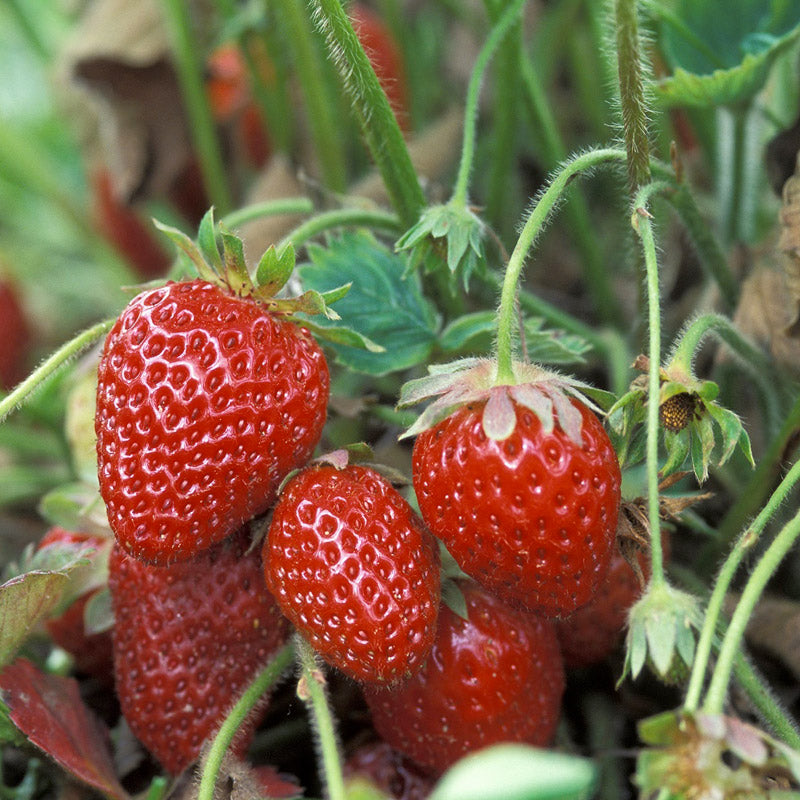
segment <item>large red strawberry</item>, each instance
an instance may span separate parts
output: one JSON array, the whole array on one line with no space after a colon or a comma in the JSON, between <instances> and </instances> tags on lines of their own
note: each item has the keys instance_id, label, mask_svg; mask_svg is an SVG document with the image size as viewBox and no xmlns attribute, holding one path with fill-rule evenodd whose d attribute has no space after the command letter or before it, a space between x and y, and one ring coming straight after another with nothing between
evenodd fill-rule
<instances>
[{"instance_id":1,"label":"large red strawberry","mask_svg":"<svg viewBox=\"0 0 800 800\"><path fill-rule=\"evenodd\" d=\"M288 627L264 583L258 548L252 549L248 525L228 539L190 560L164 567L151 566L129 556L116 544L110 556L109 579L115 622L113 630L116 685L123 713L133 733L170 773L178 774L196 759L205 740L218 728L224 717L260 668L264 667L288 636ZM242 728L233 743L238 754L247 747L257 720L258 712ZM259 710L263 712L267 699L262 699Z\"/></svg>"},{"instance_id":2,"label":"large red strawberry","mask_svg":"<svg viewBox=\"0 0 800 800\"><path fill-rule=\"evenodd\" d=\"M169 284L140 294L127 306L107 337L98 371L96 423L99 482L112 530L124 549L135 556L158 565L185 559L225 538L244 522L270 507L286 474L308 461L322 433L329 392L329 375L323 352L309 333L279 313L282 301L264 300L256 287L245 285L249 278L243 265L236 277L244 283L234 289L204 279ZM234 246L225 256L225 267L238 255Z\"/></svg>"},{"instance_id":3,"label":"large red strawberry","mask_svg":"<svg viewBox=\"0 0 800 800\"><path fill-rule=\"evenodd\" d=\"M25 361L29 347L30 327L23 308L17 287L8 280L0 277L0 390L9 390L25 376Z\"/></svg>"},{"instance_id":4,"label":"large red strawberry","mask_svg":"<svg viewBox=\"0 0 800 800\"><path fill-rule=\"evenodd\" d=\"M338 467L321 463L307 467L289 481L275 506L263 553L266 581L284 613L324 659L350 676L363 682L395 682L419 668L432 646L440 596L439 559L435 541L400 493L372 468L356 465Z\"/></svg>"},{"instance_id":5,"label":"large red strawberry","mask_svg":"<svg viewBox=\"0 0 800 800\"><path fill-rule=\"evenodd\" d=\"M442 607L434 648L421 670L395 688L368 691L366 697L376 729L384 740L425 767L441 772L465 754L491 744L508 741L544 746L552 740L559 717L564 683L563 664L553 624L544 618L513 608L472 581L458 581L466 602L466 620L446 605Z\"/></svg>"},{"instance_id":6,"label":"large red strawberry","mask_svg":"<svg viewBox=\"0 0 800 800\"><path fill-rule=\"evenodd\" d=\"M551 375L513 386L491 386L491 362L484 362L465 376L449 376L455 383L430 408L434 413L444 408L449 415L419 433L413 449L413 481L423 518L465 572L510 602L555 617L567 615L590 600L605 573L614 545L620 498L620 469L614 449L598 418L571 390L568 384Z\"/></svg>"},{"instance_id":7,"label":"large red strawberry","mask_svg":"<svg viewBox=\"0 0 800 800\"><path fill-rule=\"evenodd\" d=\"M84 620L86 605L101 587L95 586L79 593L68 606L55 616L48 618L45 622L45 626L50 636L55 643L73 656L76 669L104 681L111 681L113 673L112 644L110 631L86 634ZM87 533L69 531L57 526L49 529L39 543L37 549L53 546L87 545L95 548L107 558L109 540L104 537Z\"/></svg>"}]
</instances>

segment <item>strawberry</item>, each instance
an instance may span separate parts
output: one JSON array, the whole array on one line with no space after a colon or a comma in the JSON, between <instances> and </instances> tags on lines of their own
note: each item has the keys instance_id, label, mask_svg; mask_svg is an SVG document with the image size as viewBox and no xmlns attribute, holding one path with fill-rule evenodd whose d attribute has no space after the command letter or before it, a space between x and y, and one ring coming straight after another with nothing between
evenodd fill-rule
<instances>
[{"instance_id":1,"label":"strawberry","mask_svg":"<svg viewBox=\"0 0 800 800\"><path fill-rule=\"evenodd\" d=\"M25 364L31 331L16 287L9 280L0 278L0 390L9 390L25 377Z\"/></svg>"},{"instance_id":2,"label":"strawberry","mask_svg":"<svg viewBox=\"0 0 800 800\"><path fill-rule=\"evenodd\" d=\"M434 539L399 492L373 469L358 465L339 467L319 462L307 467L288 481L275 507L263 551L266 582L284 613L323 658L349 676L363 682L394 682L418 669L429 652L434 636L440 594L439 559Z\"/></svg>"},{"instance_id":3,"label":"strawberry","mask_svg":"<svg viewBox=\"0 0 800 800\"><path fill-rule=\"evenodd\" d=\"M343 772L351 787L358 781L366 781L370 785L394 800L425 800L433 789L435 779L411 760L395 750L387 742L375 741L361 746L348 757L343 766Z\"/></svg>"},{"instance_id":4,"label":"strawberry","mask_svg":"<svg viewBox=\"0 0 800 800\"><path fill-rule=\"evenodd\" d=\"M115 620L113 631L115 676L121 709L132 731L170 774L178 774L196 759L205 740L213 733L249 683L287 638L288 627L264 584L258 550L251 548L250 526L245 526L230 538L190 560L164 567L151 566L129 556L117 543L112 550L109 567L109 583ZM264 712L267 699L262 697L256 713L245 724L234 741L235 754L241 755L253 733L259 712Z\"/></svg>"},{"instance_id":5,"label":"strawberry","mask_svg":"<svg viewBox=\"0 0 800 800\"><path fill-rule=\"evenodd\" d=\"M96 420L99 483L112 530L123 548L138 558L160 565L189 558L225 538L247 520L271 507L283 477L309 459L320 437L326 416L330 379L324 355L308 332L261 304L205 279L163 285L138 295L123 312L108 335L99 365Z\"/></svg>"},{"instance_id":6,"label":"strawberry","mask_svg":"<svg viewBox=\"0 0 800 800\"><path fill-rule=\"evenodd\" d=\"M87 602L100 591L101 587L96 586L80 593L62 612L45 620L45 626L52 640L60 647L72 655L78 672L85 673L103 681L109 681L113 673L112 640L110 631L87 634L85 629L84 618ZM100 550L104 550L109 541L106 537L79 532L72 532L57 526L48 530L37 546L39 550L51 546L82 544L93 546Z\"/></svg>"},{"instance_id":7,"label":"strawberry","mask_svg":"<svg viewBox=\"0 0 800 800\"><path fill-rule=\"evenodd\" d=\"M420 671L396 688L367 690L366 697L376 730L385 741L423 766L440 773L468 752L502 741L523 742L543 747L551 741L557 725L564 686L564 669L553 624L543 617L511 607L473 581L458 580L466 604L466 619L447 606L441 608L438 630L431 654Z\"/></svg>"},{"instance_id":8,"label":"strawberry","mask_svg":"<svg viewBox=\"0 0 800 800\"><path fill-rule=\"evenodd\" d=\"M514 386L491 386L491 362L482 362L465 375L446 376L454 381L422 417L413 451L413 481L423 519L435 535L443 541L461 569L506 600L553 617L565 616L591 600L605 572L614 546L620 499L620 471L614 448L598 419L565 380L528 366L534 378ZM446 410L445 419L435 420L437 411ZM436 424L425 427L432 417Z\"/></svg>"}]
</instances>

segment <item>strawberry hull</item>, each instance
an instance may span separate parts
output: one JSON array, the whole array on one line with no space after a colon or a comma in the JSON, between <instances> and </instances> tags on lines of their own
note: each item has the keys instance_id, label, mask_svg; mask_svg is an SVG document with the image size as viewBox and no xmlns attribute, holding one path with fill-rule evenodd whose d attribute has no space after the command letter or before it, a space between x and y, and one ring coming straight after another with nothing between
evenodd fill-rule
<instances>
[{"instance_id":1,"label":"strawberry hull","mask_svg":"<svg viewBox=\"0 0 800 800\"><path fill-rule=\"evenodd\" d=\"M265 310L256 302L239 298L203 280L168 285L139 295L127 306L108 336L99 367L96 423L99 481L112 529L122 548L139 559L162 565L186 559L224 539L249 519L271 507L283 477L309 460L325 424L330 377L322 351L307 331Z\"/></svg>"}]
</instances>

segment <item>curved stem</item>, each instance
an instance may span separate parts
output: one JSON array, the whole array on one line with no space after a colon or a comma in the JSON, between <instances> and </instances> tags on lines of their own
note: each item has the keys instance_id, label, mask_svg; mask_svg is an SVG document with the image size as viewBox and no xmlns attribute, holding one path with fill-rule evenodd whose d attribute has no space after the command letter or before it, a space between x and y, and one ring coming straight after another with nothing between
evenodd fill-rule
<instances>
[{"instance_id":1,"label":"curved stem","mask_svg":"<svg viewBox=\"0 0 800 800\"><path fill-rule=\"evenodd\" d=\"M519 280L526 256L561 198L569 182L578 174L607 162L625 162L626 153L613 147L588 151L578 155L564 165L551 181L532 209L508 261L504 278L498 315L497 342L497 384L512 383L514 379L513 366L513 331L515 323L515 303Z\"/></svg>"},{"instance_id":2,"label":"curved stem","mask_svg":"<svg viewBox=\"0 0 800 800\"><path fill-rule=\"evenodd\" d=\"M764 589L783 559L800 536L800 511L781 530L759 560L745 586L721 645L716 665L703 704L703 710L716 715L722 712L734 663L739 653L747 623Z\"/></svg>"},{"instance_id":3,"label":"curved stem","mask_svg":"<svg viewBox=\"0 0 800 800\"><path fill-rule=\"evenodd\" d=\"M800 460L792 467L751 525L742 534L721 568L706 609L704 622L698 642L684 706L688 711L694 711L698 707L705 672L709 659L717 623L721 615L726 595L743 559L752 549L766 525L800 479Z\"/></svg>"},{"instance_id":4,"label":"curved stem","mask_svg":"<svg viewBox=\"0 0 800 800\"><path fill-rule=\"evenodd\" d=\"M235 210L225 216L220 220L220 224L230 229L234 229L248 222L267 217L288 214L304 214L313 213L314 205L311 199L306 197L297 197L295 198L284 198L251 204Z\"/></svg>"},{"instance_id":5,"label":"curved stem","mask_svg":"<svg viewBox=\"0 0 800 800\"><path fill-rule=\"evenodd\" d=\"M218 774L226 752L246 717L269 688L278 681L283 672L291 665L294 657L294 649L292 644L288 643L275 654L270 662L253 680L228 714L213 741L204 763L198 795L198 800L213 800Z\"/></svg>"},{"instance_id":6,"label":"curved stem","mask_svg":"<svg viewBox=\"0 0 800 800\"><path fill-rule=\"evenodd\" d=\"M211 202L222 216L233 208L233 201L227 179L219 141L203 79L203 66L198 45L193 33L188 5L180 0L161 0L164 18L172 41L176 67L189 120L190 128L198 154L205 186Z\"/></svg>"},{"instance_id":7,"label":"curved stem","mask_svg":"<svg viewBox=\"0 0 800 800\"><path fill-rule=\"evenodd\" d=\"M26 378L7 395L0 400L0 423L4 420L12 411L23 403L38 388L59 369L100 338L110 330L116 320L111 319L101 322L86 330L62 346L52 354Z\"/></svg>"},{"instance_id":8,"label":"curved stem","mask_svg":"<svg viewBox=\"0 0 800 800\"><path fill-rule=\"evenodd\" d=\"M338 738L334 719L328 702L324 676L322 675L315 652L310 645L299 634L295 636L298 659L301 669L301 677L298 687L298 695L309 708L315 732L315 738L319 753L325 786L329 800L346 800L347 794L344 783Z\"/></svg>"},{"instance_id":9,"label":"curved stem","mask_svg":"<svg viewBox=\"0 0 800 800\"><path fill-rule=\"evenodd\" d=\"M351 208L342 208L320 213L298 226L284 237L277 246L277 250L290 243L297 249L318 234L331 229L348 226L360 226L395 233L400 233L402 227L399 219L395 214L378 210Z\"/></svg>"},{"instance_id":10,"label":"curved stem","mask_svg":"<svg viewBox=\"0 0 800 800\"><path fill-rule=\"evenodd\" d=\"M522 8L527 0L514 0L491 30L475 62L468 86L465 104L463 138L460 162L452 196L451 202L460 206L466 206L468 198L468 185L473 161L476 133L479 92L487 66L495 51L512 25L518 18Z\"/></svg>"},{"instance_id":11,"label":"curved stem","mask_svg":"<svg viewBox=\"0 0 800 800\"><path fill-rule=\"evenodd\" d=\"M418 221L425 199L401 131L388 100L348 18L340 0L309 0L317 24L325 37L329 52L338 69L370 153L381 175L394 208L404 225L409 227Z\"/></svg>"},{"instance_id":12,"label":"curved stem","mask_svg":"<svg viewBox=\"0 0 800 800\"><path fill-rule=\"evenodd\" d=\"M646 423L646 464L648 503L648 518L651 534L651 586L658 586L665 583L660 523L658 464L659 406L661 344L660 292L656 246L649 214L646 209L650 196L664 189L665 184L653 183L642 188L637 194L634 204L633 225L641 240L646 274L646 293L648 305L648 328L649 350L648 389Z\"/></svg>"}]
</instances>

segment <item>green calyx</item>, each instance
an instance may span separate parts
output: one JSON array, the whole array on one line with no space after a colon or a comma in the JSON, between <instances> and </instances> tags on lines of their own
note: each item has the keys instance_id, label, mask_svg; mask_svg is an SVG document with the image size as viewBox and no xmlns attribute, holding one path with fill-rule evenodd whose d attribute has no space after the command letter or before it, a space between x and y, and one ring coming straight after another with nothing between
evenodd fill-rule
<instances>
[{"instance_id":1,"label":"green calyx","mask_svg":"<svg viewBox=\"0 0 800 800\"><path fill-rule=\"evenodd\" d=\"M338 320L339 316L329 305L344 296L351 286L347 284L327 292L307 291L297 297L279 297L278 293L284 288L295 268L295 253L291 242L278 250L274 245L265 251L252 271L247 267L242 240L214 220L212 208L204 216L200 224L196 242L178 229L154 221L155 225L166 234L194 266L200 278L240 297L253 299L275 313L289 315L300 313L311 315L321 314L329 319Z\"/></svg>"}]
</instances>

